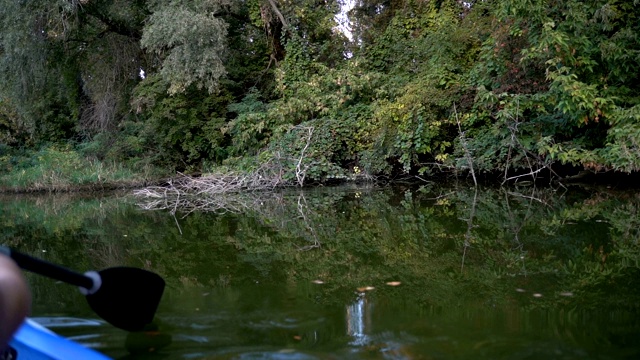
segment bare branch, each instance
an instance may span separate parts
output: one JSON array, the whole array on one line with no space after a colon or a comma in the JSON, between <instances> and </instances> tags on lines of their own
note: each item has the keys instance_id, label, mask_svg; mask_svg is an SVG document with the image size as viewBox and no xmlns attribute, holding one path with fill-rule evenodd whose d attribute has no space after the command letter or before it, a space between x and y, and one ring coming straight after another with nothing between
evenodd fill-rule
<instances>
[{"instance_id":1,"label":"bare branch","mask_svg":"<svg viewBox=\"0 0 640 360\"><path fill-rule=\"evenodd\" d=\"M467 146L464 132L461 130L461 126L456 109L455 102L454 104L454 112L456 119L459 131L461 144L464 150L466 159L467 159L474 182L475 186L477 187L478 185L474 170L472 158Z\"/></svg>"},{"instance_id":2,"label":"bare branch","mask_svg":"<svg viewBox=\"0 0 640 360\"><path fill-rule=\"evenodd\" d=\"M303 170L302 163L304 159L304 155L310 144L314 128L312 127L304 127L307 131L306 143L302 150L299 158L296 165L296 177L298 181L299 186L304 186L304 180L306 176L306 171L310 165L306 165Z\"/></svg>"}]
</instances>

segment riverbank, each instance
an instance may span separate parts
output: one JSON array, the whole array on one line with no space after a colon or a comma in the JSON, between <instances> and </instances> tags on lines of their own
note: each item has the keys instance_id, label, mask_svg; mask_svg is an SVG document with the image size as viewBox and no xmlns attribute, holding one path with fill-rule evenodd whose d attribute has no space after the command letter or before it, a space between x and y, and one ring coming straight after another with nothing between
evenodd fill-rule
<instances>
[{"instance_id":1,"label":"riverbank","mask_svg":"<svg viewBox=\"0 0 640 360\"><path fill-rule=\"evenodd\" d=\"M150 166L135 166L102 161L86 157L73 149L49 147L35 152L26 152L0 155L0 192L9 193L99 191L143 187L161 183L168 175L166 171Z\"/></svg>"},{"instance_id":2,"label":"riverbank","mask_svg":"<svg viewBox=\"0 0 640 360\"><path fill-rule=\"evenodd\" d=\"M142 161L132 162L101 161L92 157L85 156L81 152L70 147L58 147L52 146L36 151L25 151L0 154L0 193L67 192L97 191L140 188L171 189L188 192L205 193L222 193L246 190L265 190L285 187L344 182L376 181L376 177L370 175L357 167L342 170L339 174L312 180L307 176L309 167L300 159L295 167L291 167L289 162L275 157L259 160L255 159L239 165L210 167L196 174L182 173L157 167Z\"/></svg>"},{"instance_id":3,"label":"riverbank","mask_svg":"<svg viewBox=\"0 0 640 360\"><path fill-rule=\"evenodd\" d=\"M138 196L156 197L160 193L173 193L183 195L213 195L230 192L264 190L286 187L297 187L313 185L327 185L349 182L372 182L376 183L405 182L425 183L430 182L448 182L452 178L475 180L486 185L527 185L533 182L544 185L557 184L561 186L576 185L591 187L636 188L640 183L640 173L604 172L588 171L578 167L557 164L541 167L536 170L505 173L501 171L472 173L464 169L450 169L426 176L399 174L394 177L379 177L355 166L350 169L342 169L341 175L309 180L306 167L299 164L294 169L274 157L257 166L240 168L226 167L215 168L197 175L178 173L141 163L118 163L114 161L102 161L89 157L69 147L49 147L37 151L7 154L0 154L0 193L69 192L88 192L130 189L138 189Z\"/></svg>"}]
</instances>

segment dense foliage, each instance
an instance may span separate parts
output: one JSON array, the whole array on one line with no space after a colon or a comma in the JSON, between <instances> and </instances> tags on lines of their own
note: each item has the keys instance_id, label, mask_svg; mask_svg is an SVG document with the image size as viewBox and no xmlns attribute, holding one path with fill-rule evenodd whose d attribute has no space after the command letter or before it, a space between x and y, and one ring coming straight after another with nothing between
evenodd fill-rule
<instances>
[{"instance_id":1,"label":"dense foliage","mask_svg":"<svg viewBox=\"0 0 640 360\"><path fill-rule=\"evenodd\" d=\"M69 0L19 2L2 0L0 6L0 151L36 149L53 144L72 145L82 156L137 166L155 165L171 171L207 171L224 164L247 169L274 158L305 168L307 182L344 177L356 169L375 175L420 174L445 169L499 173L509 177L515 171L535 174L560 162L593 171L637 172L640 168L640 9L638 1L614 0L563 1L519 0L459 1L453 0L370 0L325 2L260 0L237 2L222 0L173 1ZM347 17L349 31L339 31L338 23Z\"/></svg>"}]
</instances>

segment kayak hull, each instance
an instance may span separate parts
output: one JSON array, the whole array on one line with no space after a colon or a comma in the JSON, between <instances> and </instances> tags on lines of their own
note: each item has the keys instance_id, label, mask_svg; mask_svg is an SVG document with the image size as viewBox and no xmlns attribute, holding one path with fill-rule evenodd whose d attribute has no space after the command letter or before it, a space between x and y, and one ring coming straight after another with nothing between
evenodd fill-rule
<instances>
[{"instance_id":1,"label":"kayak hull","mask_svg":"<svg viewBox=\"0 0 640 360\"><path fill-rule=\"evenodd\" d=\"M9 344L16 352L18 360L68 360L72 359L95 360L110 360L110 358L94 350L90 349L54 333L31 320L27 319L18 330Z\"/></svg>"}]
</instances>

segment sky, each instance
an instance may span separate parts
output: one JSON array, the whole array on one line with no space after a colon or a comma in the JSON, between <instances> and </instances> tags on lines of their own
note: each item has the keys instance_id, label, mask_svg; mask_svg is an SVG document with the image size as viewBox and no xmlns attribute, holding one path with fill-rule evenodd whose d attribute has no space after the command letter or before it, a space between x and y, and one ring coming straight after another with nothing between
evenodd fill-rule
<instances>
[{"instance_id":1,"label":"sky","mask_svg":"<svg viewBox=\"0 0 640 360\"><path fill-rule=\"evenodd\" d=\"M337 29L341 32L351 41L353 41L353 35L351 31L350 21L348 17L348 12L353 9L356 3L356 0L339 0L341 5L341 9L339 13L335 15L335 19L338 24Z\"/></svg>"}]
</instances>

